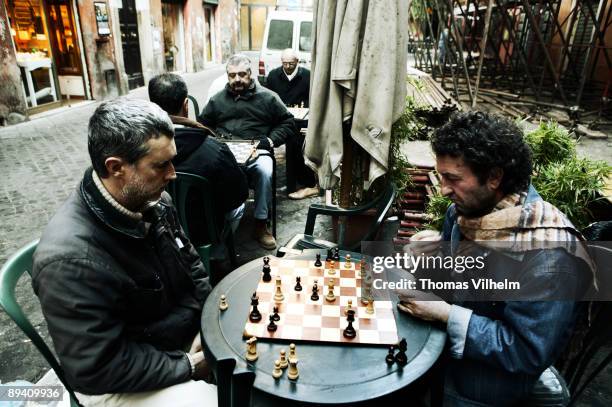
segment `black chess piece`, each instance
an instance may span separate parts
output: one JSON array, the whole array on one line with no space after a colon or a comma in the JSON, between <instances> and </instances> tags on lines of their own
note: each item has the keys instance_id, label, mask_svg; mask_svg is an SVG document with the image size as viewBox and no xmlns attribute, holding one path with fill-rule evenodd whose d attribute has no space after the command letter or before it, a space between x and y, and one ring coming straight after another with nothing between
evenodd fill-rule
<instances>
[{"instance_id":1,"label":"black chess piece","mask_svg":"<svg viewBox=\"0 0 612 407\"><path fill-rule=\"evenodd\" d=\"M395 346L393 345L392 344L389 348L389 350L385 360L388 365L393 365L391 364L395 363L395 355L394 357Z\"/></svg>"},{"instance_id":2,"label":"black chess piece","mask_svg":"<svg viewBox=\"0 0 612 407\"><path fill-rule=\"evenodd\" d=\"M263 259L264 264L262 269L263 275L263 279L262 277L263 282L270 282L272 278L271 277L271 268L269 264L270 259L266 255Z\"/></svg>"},{"instance_id":3,"label":"black chess piece","mask_svg":"<svg viewBox=\"0 0 612 407\"><path fill-rule=\"evenodd\" d=\"M277 329L277 325L275 324L274 315L270 315L269 320L270 321L268 325L267 326L267 331L272 332L276 331Z\"/></svg>"},{"instance_id":4,"label":"black chess piece","mask_svg":"<svg viewBox=\"0 0 612 407\"><path fill-rule=\"evenodd\" d=\"M314 263L314 266L317 267L321 267L322 265L321 259L321 255L320 254L316 254L316 259Z\"/></svg>"},{"instance_id":5,"label":"black chess piece","mask_svg":"<svg viewBox=\"0 0 612 407\"><path fill-rule=\"evenodd\" d=\"M294 288L295 291L302 291L301 280L300 276L296 277L296 284Z\"/></svg>"},{"instance_id":6,"label":"black chess piece","mask_svg":"<svg viewBox=\"0 0 612 407\"><path fill-rule=\"evenodd\" d=\"M337 246L334 250L333 259L334 261L339 262L340 260L340 252L338 247Z\"/></svg>"},{"instance_id":7,"label":"black chess piece","mask_svg":"<svg viewBox=\"0 0 612 407\"><path fill-rule=\"evenodd\" d=\"M318 288L316 281L313 286L312 291L311 300L314 301L319 301Z\"/></svg>"},{"instance_id":8,"label":"black chess piece","mask_svg":"<svg viewBox=\"0 0 612 407\"><path fill-rule=\"evenodd\" d=\"M328 249L327 252L326 261L330 261L333 260L333 253L332 249Z\"/></svg>"},{"instance_id":9,"label":"black chess piece","mask_svg":"<svg viewBox=\"0 0 612 407\"><path fill-rule=\"evenodd\" d=\"M273 318L276 322L280 320L280 315L278 314L278 310L279 310L277 306L273 307Z\"/></svg>"},{"instance_id":10,"label":"black chess piece","mask_svg":"<svg viewBox=\"0 0 612 407\"><path fill-rule=\"evenodd\" d=\"M405 351L406 353L407 347L407 343L405 338L403 338L399 343L399 351L395 356L395 361L399 364L397 365L403 366L407 364L407 357Z\"/></svg>"},{"instance_id":11,"label":"black chess piece","mask_svg":"<svg viewBox=\"0 0 612 407\"><path fill-rule=\"evenodd\" d=\"M353 323L355 319L354 314L355 316L355 311L351 309L347 311L347 318L348 324L346 328L345 328L343 332L343 336L347 338L352 339L356 337L356 331L352 324Z\"/></svg>"},{"instance_id":12,"label":"black chess piece","mask_svg":"<svg viewBox=\"0 0 612 407\"><path fill-rule=\"evenodd\" d=\"M262 316L257 307L259 303L259 300L256 294L257 293L253 293L251 300L252 310L249 315L249 320L252 322L257 322L261 321L262 317Z\"/></svg>"}]
</instances>

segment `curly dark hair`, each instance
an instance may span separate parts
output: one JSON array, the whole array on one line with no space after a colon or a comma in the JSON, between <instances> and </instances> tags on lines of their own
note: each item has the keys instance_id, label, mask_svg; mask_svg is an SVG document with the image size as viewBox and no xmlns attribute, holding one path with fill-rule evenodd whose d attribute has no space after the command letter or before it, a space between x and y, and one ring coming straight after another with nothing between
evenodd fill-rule
<instances>
[{"instance_id":1,"label":"curly dark hair","mask_svg":"<svg viewBox=\"0 0 612 407\"><path fill-rule=\"evenodd\" d=\"M448 123L436 130L432 136L431 141L432 149L437 156L461 157L476 175L482 184L486 181L492 169L499 168L503 170L503 177L500 187L505 194L518 192L526 190L530 182L532 171L532 151L524 140L522 132L516 124L509 120L499 116L477 111L454 114Z\"/></svg>"}]
</instances>

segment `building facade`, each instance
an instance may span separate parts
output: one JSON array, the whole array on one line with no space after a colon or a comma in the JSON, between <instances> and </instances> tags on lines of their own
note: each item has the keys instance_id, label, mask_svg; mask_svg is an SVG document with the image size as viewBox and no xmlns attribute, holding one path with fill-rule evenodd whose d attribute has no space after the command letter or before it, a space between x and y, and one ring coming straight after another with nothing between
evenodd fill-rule
<instances>
[{"instance_id":1,"label":"building facade","mask_svg":"<svg viewBox=\"0 0 612 407\"><path fill-rule=\"evenodd\" d=\"M126 94L129 90L146 84L151 77L165 71L196 72L204 69L211 64L220 63L237 50L239 34L239 0L0 0L0 78L2 85L0 92L0 125L22 120L29 114L60 106L70 99L90 99L103 100Z\"/></svg>"}]
</instances>

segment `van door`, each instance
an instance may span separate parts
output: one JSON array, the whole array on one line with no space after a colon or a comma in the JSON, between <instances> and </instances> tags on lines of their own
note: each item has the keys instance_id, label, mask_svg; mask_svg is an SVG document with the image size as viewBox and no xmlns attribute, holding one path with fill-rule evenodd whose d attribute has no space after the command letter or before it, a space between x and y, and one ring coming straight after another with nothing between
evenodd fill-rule
<instances>
[{"instance_id":1,"label":"van door","mask_svg":"<svg viewBox=\"0 0 612 407\"><path fill-rule=\"evenodd\" d=\"M281 19L271 19L267 28L268 30L264 36L264 46L262 49L262 59L265 65L265 76L273 69L281 65L280 57L282 52L284 49L293 47L294 29L294 21Z\"/></svg>"}]
</instances>

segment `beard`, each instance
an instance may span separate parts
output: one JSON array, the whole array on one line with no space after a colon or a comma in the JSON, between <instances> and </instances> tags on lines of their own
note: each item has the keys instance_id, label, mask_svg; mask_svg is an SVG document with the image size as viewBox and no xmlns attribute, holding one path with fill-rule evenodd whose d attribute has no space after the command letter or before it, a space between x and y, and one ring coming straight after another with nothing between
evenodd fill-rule
<instances>
[{"instance_id":1,"label":"beard","mask_svg":"<svg viewBox=\"0 0 612 407\"><path fill-rule=\"evenodd\" d=\"M134 211L138 211L144 207L149 202L158 200L160 198L163 188L153 188L147 187L147 184L143 181L141 177L135 174L128 184L127 182L121 189L122 200L126 208Z\"/></svg>"},{"instance_id":2,"label":"beard","mask_svg":"<svg viewBox=\"0 0 612 407\"><path fill-rule=\"evenodd\" d=\"M455 203L456 210L458 214L471 218L481 217L491 212L491 210L496 206L496 194L484 188L475 191L467 202L457 202L452 199Z\"/></svg>"}]
</instances>

